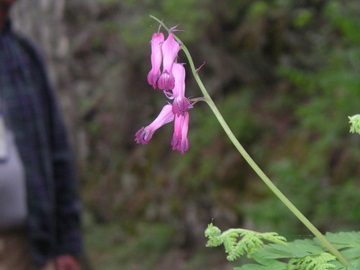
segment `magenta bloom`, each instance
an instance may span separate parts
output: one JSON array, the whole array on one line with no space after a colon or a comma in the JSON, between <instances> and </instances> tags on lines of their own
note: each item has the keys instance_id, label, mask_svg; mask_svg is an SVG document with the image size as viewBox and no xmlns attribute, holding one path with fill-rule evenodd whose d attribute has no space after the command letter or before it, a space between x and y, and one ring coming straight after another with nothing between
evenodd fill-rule
<instances>
[{"instance_id":1,"label":"magenta bloom","mask_svg":"<svg viewBox=\"0 0 360 270\"><path fill-rule=\"evenodd\" d=\"M172 68L175 61L177 57L177 55L180 49L180 45L179 44L174 38L173 34L170 33L168 37L162 44L163 67L163 71L158 80L158 85L159 89L164 90L172 90L174 87L175 81L174 77L172 73Z\"/></svg>"},{"instance_id":2,"label":"magenta bloom","mask_svg":"<svg viewBox=\"0 0 360 270\"><path fill-rule=\"evenodd\" d=\"M164 37L163 33L159 32L161 33L154 33L152 36L151 43L150 41L151 47L151 63L152 67L147 77L148 83L153 86L154 89L156 89L157 81L160 75L161 74L160 69L162 62L162 50L161 46L164 41Z\"/></svg>"},{"instance_id":3,"label":"magenta bloom","mask_svg":"<svg viewBox=\"0 0 360 270\"><path fill-rule=\"evenodd\" d=\"M175 83L172 93L173 91L173 96L174 100L173 105L173 113L176 115L182 115L186 112L187 112L190 107L191 109L191 106L188 100L185 96L185 69L183 65L184 64L174 63L172 68L172 72L175 79Z\"/></svg>"},{"instance_id":4,"label":"magenta bloom","mask_svg":"<svg viewBox=\"0 0 360 270\"><path fill-rule=\"evenodd\" d=\"M183 155L189 148L189 143L187 138L189 121L190 116L188 110L193 107L185 96L185 69L183 64L176 63L177 55L180 49L180 45L175 39L171 32L165 42L163 33L154 33L151 42L151 61L152 67L147 77L148 82L154 89L158 88L162 90L167 98L173 100L173 104L166 104L154 121L149 125L140 129L135 135L135 141L140 144L148 144L156 130L169 122L174 121L174 132L171 141L172 149L180 151ZM162 65L162 72L159 71Z\"/></svg>"},{"instance_id":5,"label":"magenta bloom","mask_svg":"<svg viewBox=\"0 0 360 270\"><path fill-rule=\"evenodd\" d=\"M162 126L174 120L174 115L172 111L172 107L169 103L168 105L165 105L155 120L149 125L145 127L142 127L135 135L135 140L137 143L144 144L148 144L156 130L160 128Z\"/></svg>"},{"instance_id":6,"label":"magenta bloom","mask_svg":"<svg viewBox=\"0 0 360 270\"><path fill-rule=\"evenodd\" d=\"M172 148L173 150L177 150L181 152L181 154L184 154L189 148L188 138L187 138L189 119L189 114L186 110L183 115L175 116L174 125L174 131L173 136L171 142Z\"/></svg>"}]
</instances>

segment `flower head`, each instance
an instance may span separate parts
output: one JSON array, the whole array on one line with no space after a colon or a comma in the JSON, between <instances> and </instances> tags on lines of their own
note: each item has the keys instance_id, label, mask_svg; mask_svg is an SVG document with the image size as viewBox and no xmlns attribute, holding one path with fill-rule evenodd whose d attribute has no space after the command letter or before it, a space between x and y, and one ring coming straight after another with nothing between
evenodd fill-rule
<instances>
[{"instance_id":1,"label":"flower head","mask_svg":"<svg viewBox=\"0 0 360 270\"><path fill-rule=\"evenodd\" d=\"M159 32L161 33L154 33L152 36L151 43L150 41L151 47L151 63L152 67L147 77L148 83L153 86L154 89L156 89L157 81L160 75L161 74L160 69L162 62L162 50L161 46L164 41L164 37L163 33Z\"/></svg>"},{"instance_id":2,"label":"flower head","mask_svg":"<svg viewBox=\"0 0 360 270\"><path fill-rule=\"evenodd\" d=\"M173 100L173 104L166 104L154 121L149 125L140 129L135 135L135 141L140 144L148 144L156 130L169 122L174 121L174 132L171 141L172 149L180 151L183 155L189 148L189 144L187 136L189 121L189 109L193 107L185 96L185 70L184 65L176 62L177 55L180 49L180 44L175 40L174 36L171 32L165 41L163 33L156 33L152 35L151 46L151 61L152 67L147 77L148 82L154 89L158 88L162 90L167 98ZM162 64L162 72L159 71Z\"/></svg>"},{"instance_id":3,"label":"flower head","mask_svg":"<svg viewBox=\"0 0 360 270\"><path fill-rule=\"evenodd\" d=\"M142 127L135 135L135 140L137 143L144 144L148 144L156 130L160 128L162 126L174 120L174 115L172 112L172 107L169 103L163 107L163 108L155 120L149 125L145 127Z\"/></svg>"}]
</instances>

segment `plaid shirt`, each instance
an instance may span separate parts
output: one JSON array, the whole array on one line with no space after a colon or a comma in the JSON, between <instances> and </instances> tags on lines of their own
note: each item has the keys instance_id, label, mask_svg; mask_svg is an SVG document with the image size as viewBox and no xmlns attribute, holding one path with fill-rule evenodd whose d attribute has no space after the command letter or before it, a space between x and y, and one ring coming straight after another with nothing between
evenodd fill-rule
<instances>
[{"instance_id":1,"label":"plaid shirt","mask_svg":"<svg viewBox=\"0 0 360 270\"><path fill-rule=\"evenodd\" d=\"M28 211L27 229L31 245L31 252L34 260L37 264L42 265L55 256L63 254L71 254L76 256L82 254L82 242L80 230L80 203L78 198L76 182L71 154L68 143L65 129L54 94L49 84L42 59L32 44L12 31L9 22L0 32L0 95L6 120L8 125L14 134L16 143L25 169Z\"/></svg>"}]
</instances>

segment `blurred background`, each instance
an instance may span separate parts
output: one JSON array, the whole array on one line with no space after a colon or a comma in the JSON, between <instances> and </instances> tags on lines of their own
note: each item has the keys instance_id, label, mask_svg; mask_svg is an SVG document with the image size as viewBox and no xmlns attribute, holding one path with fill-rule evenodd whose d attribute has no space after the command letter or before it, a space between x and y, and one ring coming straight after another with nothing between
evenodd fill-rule
<instances>
[{"instance_id":1,"label":"blurred background","mask_svg":"<svg viewBox=\"0 0 360 270\"><path fill-rule=\"evenodd\" d=\"M190 150L183 156L171 150L172 125L165 126L155 134L150 144L143 146L134 144L134 132L152 121L166 101L161 93L153 90L147 83L146 77L150 67L150 38L159 26L148 14L156 15L169 26L177 25L183 32L177 33L192 53L196 66L206 63L199 73L203 82L241 143L278 186L321 231L360 230L360 135L349 134L348 116L360 112L360 3L355 0L272 0L264 1L236 0L120 0L47 0L17 2L12 14L16 29L33 39L45 54L51 78L60 99L76 157L83 204L84 233L90 269L187 269L231 269L235 264L227 263L223 249L210 249L205 247L204 231L210 221L223 230L234 226L263 231L276 231L289 239L310 237L309 232L269 191L232 146L207 106L199 103L190 111L191 119L189 134ZM189 71L187 81L187 96L195 97L201 94ZM184 54L180 52L178 62L187 62Z\"/></svg>"}]
</instances>

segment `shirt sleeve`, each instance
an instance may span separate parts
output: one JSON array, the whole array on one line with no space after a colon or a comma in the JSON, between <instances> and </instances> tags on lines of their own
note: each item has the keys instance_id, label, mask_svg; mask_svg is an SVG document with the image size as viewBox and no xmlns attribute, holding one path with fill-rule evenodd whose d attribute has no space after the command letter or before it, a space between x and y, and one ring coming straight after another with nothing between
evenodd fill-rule
<instances>
[{"instance_id":1,"label":"shirt sleeve","mask_svg":"<svg viewBox=\"0 0 360 270\"><path fill-rule=\"evenodd\" d=\"M55 93L52 88L48 78L43 59L34 47L33 49L34 59L37 63L43 78L42 94L44 99L43 103L47 111L47 127L48 141L50 145L50 155L52 168L55 203L55 220L57 236L56 238L57 246L55 253L58 255L68 254L78 256L83 255L83 246L81 228L81 205L78 190L78 185L75 173L75 166L67 132L60 110Z\"/></svg>"},{"instance_id":2,"label":"shirt sleeve","mask_svg":"<svg viewBox=\"0 0 360 270\"><path fill-rule=\"evenodd\" d=\"M58 253L61 254L68 254L79 255L82 251L82 244L80 227L81 222L80 220L81 204L78 195L78 189L77 180L75 176L74 162L65 126L59 111L53 91L49 95L50 113L51 117L50 125L50 129L52 148L51 148L53 155L52 154L53 173L56 201L56 209Z\"/></svg>"}]
</instances>

